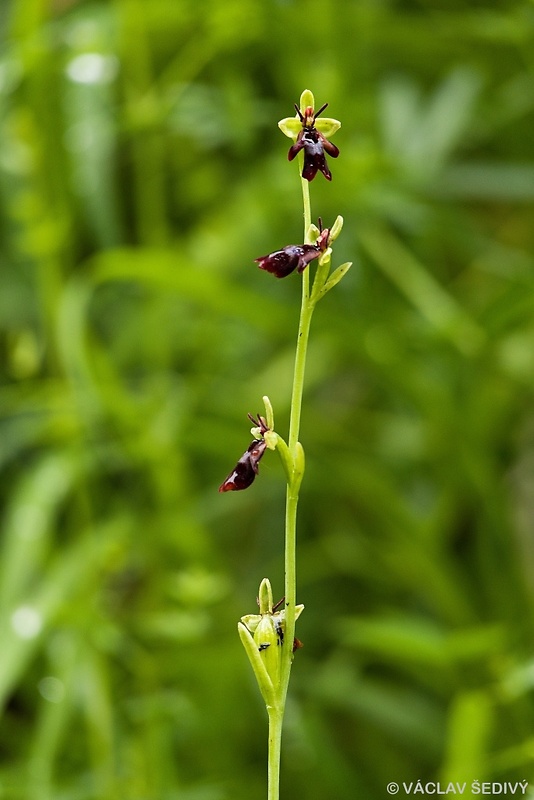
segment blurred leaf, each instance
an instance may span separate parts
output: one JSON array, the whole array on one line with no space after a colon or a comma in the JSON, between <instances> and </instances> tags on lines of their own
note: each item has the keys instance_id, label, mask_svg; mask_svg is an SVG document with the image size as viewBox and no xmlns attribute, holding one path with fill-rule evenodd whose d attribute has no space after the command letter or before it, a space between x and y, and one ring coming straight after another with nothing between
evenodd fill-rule
<instances>
[{"instance_id":1,"label":"blurred leaf","mask_svg":"<svg viewBox=\"0 0 534 800\"><path fill-rule=\"evenodd\" d=\"M452 781L470 782L474 780L484 781L489 775L486 764L489 760L487 751L491 739L493 724L493 703L489 693L480 691L464 692L454 699L450 712L448 726L448 740L444 765L440 779L445 783Z\"/></svg>"},{"instance_id":2,"label":"blurred leaf","mask_svg":"<svg viewBox=\"0 0 534 800\"><path fill-rule=\"evenodd\" d=\"M383 228L369 228L362 231L361 236L363 245L373 258L375 262L440 333L451 340L462 353L469 354L476 352L484 341L484 333L458 304L454 298L442 288L409 251L390 232Z\"/></svg>"},{"instance_id":3,"label":"blurred leaf","mask_svg":"<svg viewBox=\"0 0 534 800\"><path fill-rule=\"evenodd\" d=\"M433 173L437 172L459 143L472 115L475 101L480 90L480 77L472 70L458 67L437 88L425 106L418 87L408 78L392 78L386 81L382 88L381 107L386 151L390 152L407 172L428 180Z\"/></svg>"}]
</instances>

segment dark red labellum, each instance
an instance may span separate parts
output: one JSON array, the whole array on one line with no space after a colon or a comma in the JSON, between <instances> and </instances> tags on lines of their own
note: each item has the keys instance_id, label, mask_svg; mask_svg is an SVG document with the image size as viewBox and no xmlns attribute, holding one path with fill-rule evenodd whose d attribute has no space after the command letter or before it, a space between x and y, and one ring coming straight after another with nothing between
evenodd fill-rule
<instances>
[{"instance_id":1,"label":"dark red labellum","mask_svg":"<svg viewBox=\"0 0 534 800\"><path fill-rule=\"evenodd\" d=\"M313 180L318 171L322 172L326 179L330 181L332 176L325 157L325 151L334 158L338 157L340 150L315 128L315 120L329 104L325 104L314 114L311 108L306 108L304 116L296 104L295 107L300 118L303 126L297 137L296 142L290 147L287 160L292 161L300 151L304 148L304 161L302 177L309 181Z\"/></svg>"},{"instance_id":2,"label":"dark red labellum","mask_svg":"<svg viewBox=\"0 0 534 800\"><path fill-rule=\"evenodd\" d=\"M318 245L304 244L302 245L289 245L279 250L267 255L260 257L254 260L259 264L259 268L267 271L279 278L286 277L296 269L301 273L311 261L319 257L321 251Z\"/></svg>"},{"instance_id":3,"label":"dark red labellum","mask_svg":"<svg viewBox=\"0 0 534 800\"><path fill-rule=\"evenodd\" d=\"M259 462L263 456L267 446L264 439L254 439L249 446L232 471L219 488L219 492L236 491L242 490L248 488L253 482L259 471L258 466ZM269 430L265 418L258 414L256 418L249 414L247 415L254 425L259 428L262 436Z\"/></svg>"},{"instance_id":4,"label":"dark red labellum","mask_svg":"<svg viewBox=\"0 0 534 800\"><path fill-rule=\"evenodd\" d=\"M289 245L279 250L264 256L254 259L261 269L265 270L279 278L283 278L289 275L296 269L299 273L303 272L310 262L317 258L327 249L328 245L329 229L322 229L322 223L319 219L320 234L315 244Z\"/></svg>"},{"instance_id":5,"label":"dark red labellum","mask_svg":"<svg viewBox=\"0 0 534 800\"><path fill-rule=\"evenodd\" d=\"M258 472L258 464L264 454L267 445L263 439L259 440L255 439L237 463L235 467L219 488L219 492L236 491L248 488L253 482Z\"/></svg>"}]
</instances>

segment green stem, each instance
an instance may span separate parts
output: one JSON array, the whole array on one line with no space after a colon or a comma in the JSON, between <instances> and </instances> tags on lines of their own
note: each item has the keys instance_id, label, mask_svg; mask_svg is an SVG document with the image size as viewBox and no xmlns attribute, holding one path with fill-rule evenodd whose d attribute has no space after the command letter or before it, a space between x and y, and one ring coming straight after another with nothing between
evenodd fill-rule
<instances>
[{"instance_id":1,"label":"green stem","mask_svg":"<svg viewBox=\"0 0 534 800\"><path fill-rule=\"evenodd\" d=\"M269 779L268 800L278 800L279 792L280 748L284 713L293 655L292 651L295 629L296 585L296 534L297 512L300 483L303 474L294 472L287 486L286 499L285 532L285 636L282 657L279 691L279 702L277 706L269 709ZM291 402L288 446L291 457L295 461L297 454L306 361L307 348L314 303L310 303L309 286L309 270L305 269L302 275L302 297L296 351ZM304 241L307 241L308 233L311 223L311 210L309 188L309 182L302 178L302 185L304 212ZM302 173L302 157L299 157L299 169Z\"/></svg>"},{"instance_id":2,"label":"green stem","mask_svg":"<svg viewBox=\"0 0 534 800\"><path fill-rule=\"evenodd\" d=\"M285 563L285 587L286 619L285 630L286 640L281 671L281 681L282 703L285 703L292 661L292 646L295 629L296 583L296 533L297 511L300 482L303 475L294 475L287 487L286 498ZM296 458L299 435L307 349L312 316L314 305L310 302L309 291L309 269L305 269L302 274L302 297L294 369L290 416L288 445L292 459ZM309 182L301 177L304 212L304 240L306 243L311 222L311 211ZM299 158L299 169L302 173L303 158L302 153Z\"/></svg>"},{"instance_id":3,"label":"green stem","mask_svg":"<svg viewBox=\"0 0 534 800\"><path fill-rule=\"evenodd\" d=\"M311 223L311 207L309 187L309 181L301 177L301 184L303 200L304 233L304 237L303 241L307 243L308 234ZM303 166L303 156L302 152L299 156L299 168L302 173ZM308 269L303 272L303 277L309 275Z\"/></svg>"},{"instance_id":4,"label":"green stem","mask_svg":"<svg viewBox=\"0 0 534 800\"><path fill-rule=\"evenodd\" d=\"M306 360L307 346L313 308L309 301L309 270L307 267L302 274L302 292L300 316L294 370L290 415L289 435L288 444L291 455L294 457L299 434L303 389ZM307 241L308 233L311 223L311 211L309 187L309 182L301 177L304 212L304 242ZM299 166L302 170L302 165L299 157Z\"/></svg>"},{"instance_id":5,"label":"green stem","mask_svg":"<svg viewBox=\"0 0 534 800\"><path fill-rule=\"evenodd\" d=\"M283 709L276 707L268 708L269 720L268 772L268 800L279 800L280 755L281 751L281 740L283 717Z\"/></svg>"},{"instance_id":6,"label":"green stem","mask_svg":"<svg viewBox=\"0 0 534 800\"><path fill-rule=\"evenodd\" d=\"M285 596L286 608L285 633L287 645L284 649L281 670L281 683L282 703L285 703L292 661L292 646L295 630L296 580L296 536L297 512L301 475L293 475L287 487L286 494L285 539ZM296 459L299 434L307 350L313 307L309 299L309 276L307 268L303 273L302 300L295 359L288 445L292 459Z\"/></svg>"}]
</instances>

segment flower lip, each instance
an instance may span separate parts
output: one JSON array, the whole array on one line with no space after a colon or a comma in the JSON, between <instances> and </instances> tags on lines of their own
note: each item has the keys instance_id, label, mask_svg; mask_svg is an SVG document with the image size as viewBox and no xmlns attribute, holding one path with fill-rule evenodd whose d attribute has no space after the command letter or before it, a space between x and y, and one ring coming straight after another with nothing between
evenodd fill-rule
<instances>
[{"instance_id":1,"label":"flower lip","mask_svg":"<svg viewBox=\"0 0 534 800\"><path fill-rule=\"evenodd\" d=\"M260 268L274 275L278 278L286 277L294 271L302 272L310 262L317 258L321 252L317 245L307 244L300 245L289 245L277 251L255 259Z\"/></svg>"},{"instance_id":2,"label":"flower lip","mask_svg":"<svg viewBox=\"0 0 534 800\"><path fill-rule=\"evenodd\" d=\"M255 259L260 268L274 275L278 278L286 277L296 270L300 273L307 267L309 263L317 258L328 248L330 229L323 229L321 220L319 220L319 234L314 244L288 245L281 249Z\"/></svg>"},{"instance_id":3,"label":"flower lip","mask_svg":"<svg viewBox=\"0 0 534 800\"><path fill-rule=\"evenodd\" d=\"M263 456L267 446L263 439L257 440L255 438L249 446L232 471L223 482L219 488L219 492L236 491L243 490L249 487L253 482L259 471L258 464Z\"/></svg>"},{"instance_id":4,"label":"flower lip","mask_svg":"<svg viewBox=\"0 0 534 800\"><path fill-rule=\"evenodd\" d=\"M256 418L249 414L248 417L259 430L261 438L255 438L249 446L234 468L219 487L219 492L236 491L243 490L249 487L253 482L259 471L258 465L267 448L267 443L262 436L270 430L264 417L258 414Z\"/></svg>"}]
</instances>

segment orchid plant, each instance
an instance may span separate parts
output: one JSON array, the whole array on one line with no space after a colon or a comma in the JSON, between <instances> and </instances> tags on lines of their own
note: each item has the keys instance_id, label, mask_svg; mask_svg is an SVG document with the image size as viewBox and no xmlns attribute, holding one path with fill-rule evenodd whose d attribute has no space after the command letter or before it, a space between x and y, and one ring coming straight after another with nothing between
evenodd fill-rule
<instances>
[{"instance_id":1,"label":"orchid plant","mask_svg":"<svg viewBox=\"0 0 534 800\"><path fill-rule=\"evenodd\" d=\"M301 94L299 106L295 104L296 116L283 119L278 124L281 131L293 141L288 153L288 161L297 158L301 178L304 212L304 243L285 246L255 260L260 268L278 278L284 278L296 271L302 278L302 293L291 399L289 432L287 442L275 431L273 409L268 397L264 397L265 415L249 416L253 441L220 487L221 492L243 490L250 486L258 474L260 461L267 450L276 450L280 456L286 477L285 552L285 594L278 603L274 603L271 582L265 577L261 582L258 595L259 613L244 615L238 625L239 634L253 668L269 719L268 760L268 800L278 800L282 727L294 652L303 645L295 635L295 623L305 607L296 603L296 528L299 491L305 468L304 452L299 437L307 348L312 317L316 305L344 276L352 265L349 261L331 271L332 245L341 232L344 220L339 215L330 228L323 229L321 218L318 226L312 225L309 184L320 171L328 181L333 178L325 156L338 157L340 150L329 140L342 124L337 120L320 116L328 104L324 104L316 112L314 96L308 89ZM317 265L312 284L308 267L315 261Z\"/></svg>"}]
</instances>

